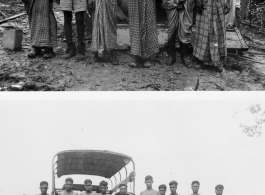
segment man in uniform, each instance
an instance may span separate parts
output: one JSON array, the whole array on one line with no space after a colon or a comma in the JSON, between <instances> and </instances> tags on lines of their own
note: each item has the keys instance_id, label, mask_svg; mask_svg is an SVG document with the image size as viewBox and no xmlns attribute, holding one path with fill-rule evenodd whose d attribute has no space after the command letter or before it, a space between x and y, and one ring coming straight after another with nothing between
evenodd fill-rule
<instances>
[{"instance_id":1,"label":"man in uniform","mask_svg":"<svg viewBox=\"0 0 265 195\"><path fill-rule=\"evenodd\" d=\"M168 56L166 64L170 66L174 64L176 60L176 45L179 44L182 63L188 68L192 68L192 52L191 39L193 23L193 11L195 4L194 0L166 0L165 7L167 11L168 25L168 39L167 50Z\"/></svg>"},{"instance_id":2,"label":"man in uniform","mask_svg":"<svg viewBox=\"0 0 265 195\"><path fill-rule=\"evenodd\" d=\"M76 55L76 60L81 60L85 59L85 51L84 34L85 30L84 19L84 14L87 10L87 0L56 0L59 5L60 3L60 9L63 11L64 15L64 26L66 38L67 46L68 44L68 49L66 50L66 54L62 56L62 58L67 59L68 59ZM72 38L72 18L73 12L75 12L75 16L77 29L78 41L78 46L76 51L76 46Z\"/></svg>"},{"instance_id":3,"label":"man in uniform","mask_svg":"<svg viewBox=\"0 0 265 195\"><path fill-rule=\"evenodd\" d=\"M92 3L95 3L95 11L93 21L92 41L91 48L92 52L94 52L96 62L98 59L98 53L101 52L105 51L109 53L109 58L110 62L114 65L118 65L119 63L116 56L114 51L116 46L117 40L117 29L116 25L117 5L118 1L120 2L120 0L101 0L94 1L88 0ZM89 7L91 7L90 4Z\"/></svg>"},{"instance_id":4,"label":"man in uniform","mask_svg":"<svg viewBox=\"0 0 265 195\"><path fill-rule=\"evenodd\" d=\"M193 193L192 195L200 195L198 193L200 185L199 181L193 181L191 185L191 186Z\"/></svg>"},{"instance_id":5,"label":"man in uniform","mask_svg":"<svg viewBox=\"0 0 265 195\"><path fill-rule=\"evenodd\" d=\"M93 189L92 182L90 179L86 179L84 182L84 185L85 191L81 192L81 194L79 195L94 195L96 194L92 192L92 187Z\"/></svg>"},{"instance_id":6,"label":"man in uniform","mask_svg":"<svg viewBox=\"0 0 265 195\"><path fill-rule=\"evenodd\" d=\"M153 58L155 54L159 52L158 33L157 34L156 14L155 9L156 1L154 0L128 0L129 23L130 31L131 53L134 57L134 62L130 63L130 67L136 68L141 67L150 68L153 64Z\"/></svg>"},{"instance_id":7,"label":"man in uniform","mask_svg":"<svg viewBox=\"0 0 265 195\"><path fill-rule=\"evenodd\" d=\"M72 190L73 188L73 179L71 178L66 178L64 186L65 190L59 193L59 195L78 195L78 193L77 193Z\"/></svg>"},{"instance_id":8,"label":"man in uniform","mask_svg":"<svg viewBox=\"0 0 265 195\"><path fill-rule=\"evenodd\" d=\"M222 195L223 193L224 186L219 184L219 186L218 184L215 188L216 195Z\"/></svg>"},{"instance_id":9,"label":"man in uniform","mask_svg":"<svg viewBox=\"0 0 265 195\"><path fill-rule=\"evenodd\" d=\"M166 194L166 190L167 188L165 184L162 184L158 187L160 195L165 195Z\"/></svg>"}]
</instances>

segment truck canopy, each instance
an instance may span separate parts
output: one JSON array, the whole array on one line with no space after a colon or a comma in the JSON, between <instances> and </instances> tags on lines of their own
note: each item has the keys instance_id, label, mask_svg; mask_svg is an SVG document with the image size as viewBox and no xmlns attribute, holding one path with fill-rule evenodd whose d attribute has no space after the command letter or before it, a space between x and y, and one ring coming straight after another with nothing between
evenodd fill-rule
<instances>
[{"instance_id":1,"label":"truck canopy","mask_svg":"<svg viewBox=\"0 0 265 195\"><path fill-rule=\"evenodd\" d=\"M130 162L133 161L131 157L126 155L109 151L103 150L105 151L93 150L68 150L70 151L65 151L57 153L54 158L58 157L56 161L53 161L53 173L57 175L59 179L62 175L78 174L101 176L109 179L117 173L123 168Z\"/></svg>"}]
</instances>

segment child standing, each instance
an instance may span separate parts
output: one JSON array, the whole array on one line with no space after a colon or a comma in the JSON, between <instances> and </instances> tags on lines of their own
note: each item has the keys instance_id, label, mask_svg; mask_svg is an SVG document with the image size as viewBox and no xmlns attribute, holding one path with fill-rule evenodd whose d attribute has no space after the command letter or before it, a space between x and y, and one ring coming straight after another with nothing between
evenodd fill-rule
<instances>
[{"instance_id":1,"label":"child standing","mask_svg":"<svg viewBox=\"0 0 265 195\"><path fill-rule=\"evenodd\" d=\"M22 2L24 2L27 14L28 14L29 25L30 31L30 38L32 46L32 51L28 53L28 57L33 58L37 56L41 55L41 49L45 49L45 52L43 56L45 58L50 58L54 56L53 47L57 46L57 25L55 17L52 8L52 0L22 0Z\"/></svg>"}]
</instances>

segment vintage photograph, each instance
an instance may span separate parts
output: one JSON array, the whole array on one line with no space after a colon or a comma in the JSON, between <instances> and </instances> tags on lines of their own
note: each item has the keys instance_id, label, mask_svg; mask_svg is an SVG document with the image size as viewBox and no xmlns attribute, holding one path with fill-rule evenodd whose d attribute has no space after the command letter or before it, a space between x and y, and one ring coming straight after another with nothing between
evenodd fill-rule
<instances>
[{"instance_id":1,"label":"vintage photograph","mask_svg":"<svg viewBox=\"0 0 265 195\"><path fill-rule=\"evenodd\" d=\"M230 99L188 98L161 99L149 98L123 100L119 98L108 99L94 98L89 100L73 99L22 100L6 99L0 101L1 131L0 154L1 158L0 175L0 195L180 195L188 194L195 195L205 194L220 195L232 194L251 195L263 195L265 178L265 137L264 133L265 111L265 98L257 100Z\"/></svg>"},{"instance_id":2,"label":"vintage photograph","mask_svg":"<svg viewBox=\"0 0 265 195\"><path fill-rule=\"evenodd\" d=\"M265 7L264 0L0 0L0 91L263 91L265 87L265 56L265 33L264 29Z\"/></svg>"}]
</instances>

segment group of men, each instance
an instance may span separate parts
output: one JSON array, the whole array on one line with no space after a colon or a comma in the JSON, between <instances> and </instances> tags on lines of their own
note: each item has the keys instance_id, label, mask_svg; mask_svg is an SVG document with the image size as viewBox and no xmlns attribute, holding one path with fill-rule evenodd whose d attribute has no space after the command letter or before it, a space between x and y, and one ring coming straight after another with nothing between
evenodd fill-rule
<instances>
[{"instance_id":1,"label":"group of men","mask_svg":"<svg viewBox=\"0 0 265 195\"><path fill-rule=\"evenodd\" d=\"M84 20L84 15L88 8L93 10L93 25L91 50L94 54L95 61L100 61L99 53L105 52L109 53L109 61L114 65L120 64L115 53L115 49L117 41L117 29L116 24L117 6L121 5L122 0L22 0L25 4L28 15L33 49L28 55L30 57L35 57L41 54L41 49L45 49L43 57L50 58L54 56L53 47L57 45L56 20L52 8L51 2L56 1L59 5L64 14L64 26L67 45L67 49L65 54L61 58L68 59L74 56L78 60L85 59L85 52L84 33L85 29ZM166 9L168 22L168 38L167 49L168 57L166 61L166 65L173 65L176 61L176 45L180 46L181 59L184 65L188 68L194 67L199 69L205 66L214 66L218 72L223 72L223 61L227 58L226 39L226 32L225 15L229 13L231 6L231 0L162 0L162 5ZM152 66L154 57L159 51L159 46L156 19L156 0L128 0L128 7L131 53L134 59L128 66L136 68L143 67L148 68ZM72 20L73 12L75 13L77 32L77 48L72 37ZM199 63L193 63L195 58Z\"/></svg>"},{"instance_id":2,"label":"group of men","mask_svg":"<svg viewBox=\"0 0 265 195\"><path fill-rule=\"evenodd\" d=\"M159 191L157 191L152 188L153 182L153 177L149 175L145 177L146 190L142 191L139 195L166 195L167 186L164 184L162 184L158 187ZM73 191L73 179L71 178L66 178L64 186L65 190L59 193L59 195L78 195L78 193ZM81 195L98 195L92 191L93 187L92 182L89 178L84 181L84 191L79 194ZM107 193L108 187L108 183L104 180L100 182L99 187L100 194L97 194L100 195L106 195ZM174 180L169 183L170 191L170 195L178 195L177 191L178 183ZM193 181L191 184L191 188L193 192L191 195L199 195L198 191L199 191L200 184L199 181ZM48 184L45 180L40 183L40 188L41 194L39 195L48 195L47 192L48 188ZM128 195L127 190L127 185L123 183L119 185L119 192L114 195ZM215 191L216 195L221 195L223 194L224 186L219 184L215 187Z\"/></svg>"}]
</instances>

